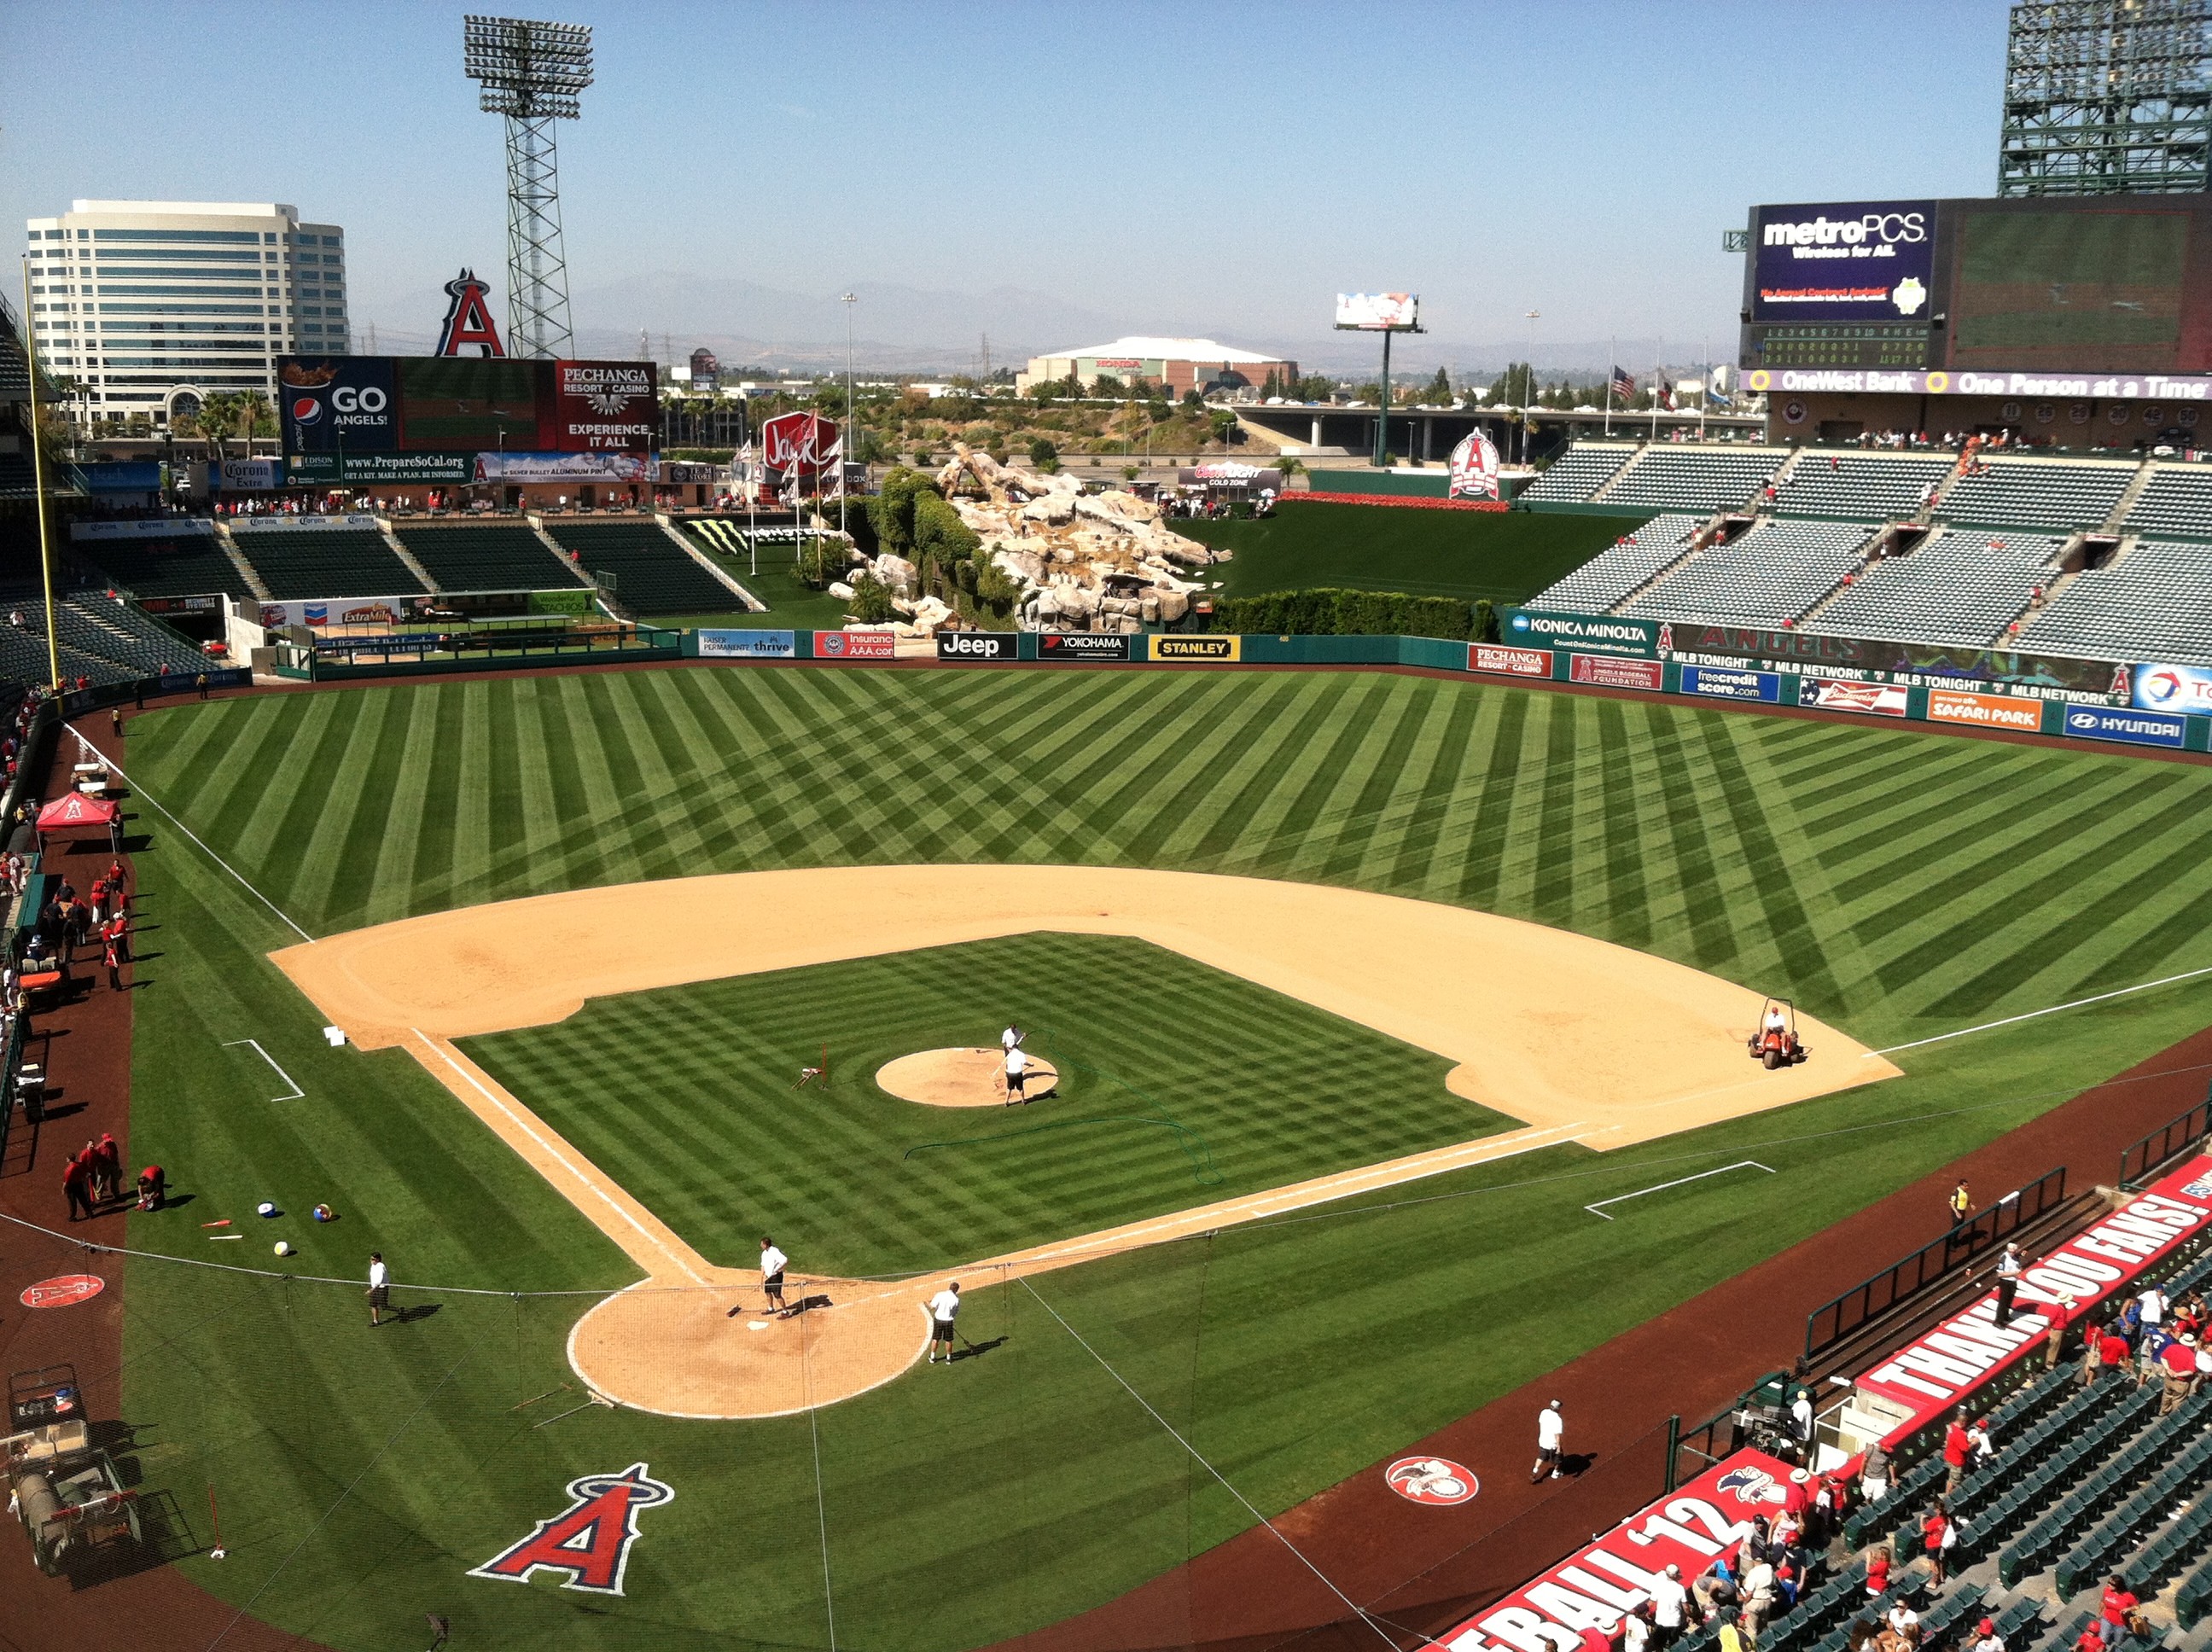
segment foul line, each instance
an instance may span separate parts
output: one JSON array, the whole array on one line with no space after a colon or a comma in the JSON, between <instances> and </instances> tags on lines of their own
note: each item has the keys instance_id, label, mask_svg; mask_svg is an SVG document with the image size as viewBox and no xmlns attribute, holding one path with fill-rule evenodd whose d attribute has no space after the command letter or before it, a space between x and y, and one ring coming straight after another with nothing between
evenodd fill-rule
<instances>
[{"instance_id":1,"label":"foul line","mask_svg":"<svg viewBox=\"0 0 2212 1652\"><path fill-rule=\"evenodd\" d=\"M1754 1168L1771 1175L1776 1173L1772 1168L1755 1161L1741 1161L1584 1206L1586 1212L1610 1222L1613 1218L1605 1213L1600 1206L1620 1202L1744 1168Z\"/></svg>"},{"instance_id":2,"label":"foul line","mask_svg":"<svg viewBox=\"0 0 2212 1652\"><path fill-rule=\"evenodd\" d=\"M246 1046L252 1048L284 1082L293 1088L290 1095L268 1098L272 1102L303 1098L304 1091L292 1077L283 1069L253 1038L227 1042L221 1047L227 1048Z\"/></svg>"},{"instance_id":3,"label":"foul line","mask_svg":"<svg viewBox=\"0 0 2212 1652\"><path fill-rule=\"evenodd\" d=\"M609 1208L616 1212L645 1241L683 1271L696 1285L708 1284L685 1259L669 1248L665 1242L645 1227L636 1216L575 1166L501 1098L483 1084L445 1048L415 1027L416 1036L531 1140Z\"/></svg>"},{"instance_id":4,"label":"foul line","mask_svg":"<svg viewBox=\"0 0 2212 1652\"><path fill-rule=\"evenodd\" d=\"M1863 1051L1862 1060L1916 1048L2150 989L2183 981L2212 974L2212 967L2206 967L2032 1011L1882 1049Z\"/></svg>"},{"instance_id":5,"label":"foul line","mask_svg":"<svg viewBox=\"0 0 2212 1652\"><path fill-rule=\"evenodd\" d=\"M304 940L313 944L317 938L299 925L205 843L193 831L135 781L119 762L105 756L73 726L66 726L82 751L99 757L105 765L123 778L132 795L155 808L210 859Z\"/></svg>"},{"instance_id":6,"label":"foul line","mask_svg":"<svg viewBox=\"0 0 2212 1652\"><path fill-rule=\"evenodd\" d=\"M1396 1652L1398 1643L1252 1503L1109 1364L1036 1291L1026 1277L1018 1280L1067 1333L1107 1372L1199 1466L1206 1470L1259 1524L1266 1527L1318 1581Z\"/></svg>"}]
</instances>

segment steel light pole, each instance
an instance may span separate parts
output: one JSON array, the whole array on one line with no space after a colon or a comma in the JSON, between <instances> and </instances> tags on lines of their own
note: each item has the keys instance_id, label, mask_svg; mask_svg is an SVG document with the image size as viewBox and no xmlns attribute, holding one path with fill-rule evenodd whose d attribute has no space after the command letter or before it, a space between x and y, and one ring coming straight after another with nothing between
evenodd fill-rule
<instances>
[{"instance_id":1,"label":"steel light pole","mask_svg":"<svg viewBox=\"0 0 2212 1652\"><path fill-rule=\"evenodd\" d=\"M1529 407L1534 399L1534 358L1536 324L1540 318L1540 312L1532 308L1523 316L1528 324L1529 338L1528 358L1524 366L1524 385L1522 397L1522 457L1523 466L1528 465L1531 449Z\"/></svg>"},{"instance_id":2,"label":"steel light pole","mask_svg":"<svg viewBox=\"0 0 2212 1652\"><path fill-rule=\"evenodd\" d=\"M465 19L465 73L481 83L480 108L504 115L508 196L508 295L510 348L518 357L549 358L567 355L573 350L559 198L554 121L580 117L580 93L593 82L591 27L468 14Z\"/></svg>"},{"instance_id":3,"label":"steel light pole","mask_svg":"<svg viewBox=\"0 0 2212 1652\"><path fill-rule=\"evenodd\" d=\"M840 454L840 531L847 531L847 467L852 460L856 432L856 408L854 399L854 306L857 301L857 295L848 290L842 295L840 301L846 312L848 339L846 376L847 404L845 420L846 435Z\"/></svg>"}]
</instances>

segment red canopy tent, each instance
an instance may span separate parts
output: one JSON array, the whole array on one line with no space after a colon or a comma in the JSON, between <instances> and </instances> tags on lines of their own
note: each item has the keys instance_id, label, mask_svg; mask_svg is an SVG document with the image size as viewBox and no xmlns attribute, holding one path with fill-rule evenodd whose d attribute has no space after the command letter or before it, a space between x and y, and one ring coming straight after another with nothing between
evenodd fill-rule
<instances>
[{"instance_id":1,"label":"red canopy tent","mask_svg":"<svg viewBox=\"0 0 2212 1652\"><path fill-rule=\"evenodd\" d=\"M36 821L36 829L42 841L49 833L91 827L107 830L112 837L118 828L122 812L118 805L113 801L73 792L41 807Z\"/></svg>"}]
</instances>

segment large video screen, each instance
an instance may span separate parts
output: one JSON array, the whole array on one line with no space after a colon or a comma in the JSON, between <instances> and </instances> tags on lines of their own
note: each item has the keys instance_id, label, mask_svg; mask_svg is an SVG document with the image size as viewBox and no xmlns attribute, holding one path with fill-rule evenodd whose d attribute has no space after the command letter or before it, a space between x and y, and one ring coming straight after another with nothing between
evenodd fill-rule
<instances>
[{"instance_id":1,"label":"large video screen","mask_svg":"<svg viewBox=\"0 0 2212 1652\"><path fill-rule=\"evenodd\" d=\"M2153 197L2127 203L2051 204L2042 210L1966 210L1958 214L1956 270L1949 312L1954 367L2088 369L2152 371L2180 369L2192 215L2186 210L2162 209Z\"/></svg>"},{"instance_id":2,"label":"large video screen","mask_svg":"<svg viewBox=\"0 0 2212 1652\"><path fill-rule=\"evenodd\" d=\"M584 452L651 454L658 446L659 406L656 368L653 363L441 357L284 357L279 363L282 442L287 454L507 454Z\"/></svg>"}]
</instances>

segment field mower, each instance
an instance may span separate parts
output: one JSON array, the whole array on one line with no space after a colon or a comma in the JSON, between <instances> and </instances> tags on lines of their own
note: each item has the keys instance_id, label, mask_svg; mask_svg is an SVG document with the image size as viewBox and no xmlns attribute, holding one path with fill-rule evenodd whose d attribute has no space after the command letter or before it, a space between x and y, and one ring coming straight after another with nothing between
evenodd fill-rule
<instances>
[{"instance_id":1,"label":"field mower","mask_svg":"<svg viewBox=\"0 0 2212 1652\"><path fill-rule=\"evenodd\" d=\"M1789 1000L1769 998L1763 1007L1757 1029L1747 1042L1747 1054L1770 1071L1806 1061L1810 1051L1799 1037L1793 1002ZM1778 1010L1781 1024L1771 1024Z\"/></svg>"},{"instance_id":2,"label":"field mower","mask_svg":"<svg viewBox=\"0 0 2212 1652\"><path fill-rule=\"evenodd\" d=\"M93 1445L74 1368L65 1365L18 1374L9 1380L8 1435L0 1437L0 1473L4 1473L14 1509L31 1538L37 1564L49 1576L76 1572L95 1551L143 1540L135 1491L125 1489L108 1454Z\"/></svg>"}]
</instances>

